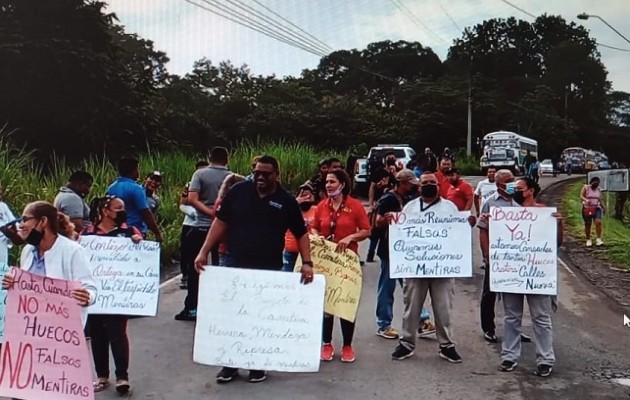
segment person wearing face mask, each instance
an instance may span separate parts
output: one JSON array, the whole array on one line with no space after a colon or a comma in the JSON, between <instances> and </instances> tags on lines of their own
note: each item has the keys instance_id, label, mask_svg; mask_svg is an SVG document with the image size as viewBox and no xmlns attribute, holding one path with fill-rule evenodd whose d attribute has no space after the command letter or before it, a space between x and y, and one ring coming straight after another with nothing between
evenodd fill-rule
<instances>
[{"instance_id":1,"label":"person wearing face mask","mask_svg":"<svg viewBox=\"0 0 630 400\"><path fill-rule=\"evenodd\" d=\"M403 360L414 355L416 344L416 334L420 318L420 313L426 299L427 293L431 294L432 304L436 325L436 334L439 345L438 357L453 363L460 363L462 359L456 350L453 340L452 323L452 307L454 291L454 278L405 278L404 283L404 310L402 328L402 334L398 345L390 357L395 360ZM433 213L436 217L453 215L460 213L454 203L439 196L439 182L435 173L426 172L420 176L420 197L411 201L403 208L403 212L408 216L423 218L425 213ZM469 216L469 222L472 226L475 222L475 216Z\"/></svg>"},{"instance_id":2,"label":"person wearing face mask","mask_svg":"<svg viewBox=\"0 0 630 400\"><path fill-rule=\"evenodd\" d=\"M524 298L527 297L534 334L534 341L536 349L537 366L533 374L542 377L547 377L551 374L555 360L553 345L553 337L552 314L557 308L557 296L544 295L509 293L501 293L504 307L504 337L502 342L501 363L499 369L505 373L515 369L521 354L521 331L523 315ZM515 190L511 198L522 207L545 207L545 205L536 202L535 198L540 191L540 187L533 177L519 178L515 183ZM561 246L563 239L563 226L561 213L553 213L557 220L557 245Z\"/></svg>"},{"instance_id":3,"label":"person wearing face mask","mask_svg":"<svg viewBox=\"0 0 630 400\"><path fill-rule=\"evenodd\" d=\"M361 202L350 196L350 178L344 170L333 170L328 173L326 180L326 189L328 197L317 206L312 224L312 234L320 235L331 241L337 243L337 252L343 252L347 249L358 254L358 242L368 238L370 234L370 225L368 217ZM341 362L355 362L355 352L352 346L355 323L341 318L341 325L343 340L343 345L341 353ZM334 319L333 315L325 314L323 328L323 343L321 351L321 361L331 361L334 356L334 348L332 342Z\"/></svg>"},{"instance_id":4,"label":"person wearing face mask","mask_svg":"<svg viewBox=\"0 0 630 400\"><path fill-rule=\"evenodd\" d=\"M580 196L583 205L582 212L585 228L586 244L587 248L593 245L591 238L592 223L595 222L596 238L596 246L600 246L604 245L602 238L602 218L605 211L605 207L601 199L600 179L597 177L592 177L588 185L584 185L581 191Z\"/></svg>"},{"instance_id":5,"label":"person wearing face mask","mask_svg":"<svg viewBox=\"0 0 630 400\"><path fill-rule=\"evenodd\" d=\"M315 190L311 182L309 180L300 187L296 200L301 210L307 231L310 231L310 227L314 217L316 207L315 204ZM283 254L283 271L288 272L293 272L297 258L299 254L299 248L297 240L290 230L287 230L285 237L285 246Z\"/></svg>"},{"instance_id":6,"label":"person wearing face mask","mask_svg":"<svg viewBox=\"0 0 630 400\"><path fill-rule=\"evenodd\" d=\"M71 297L84 307L82 315L84 324L87 317L87 307L95 302L97 294L97 287L87 266L88 260L83 248L77 243L69 238L75 234L74 227L66 215L58 211L51 203L44 201L36 201L26 205L23 211L18 234L27 244L23 247L20 258L19 268L34 274L51 278L79 282L82 287L71 292ZM14 284L14 270L3 277L3 288L10 289Z\"/></svg>"},{"instance_id":7,"label":"person wearing face mask","mask_svg":"<svg viewBox=\"0 0 630 400\"><path fill-rule=\"evenodd\" d=\"M109 366L109 347L114 358L116 380L115 389L121 395L129 394L130 388L128 371L130 352L127 326L129 317L125 315L111 315L89 314L87 324L97 378L93 385L94 392L101 392L110 386L109 377L110 373ZM124 203L120 198L113 196L106 196L98 199L98 204L94 214L93 224L85 229L80 235L85 236L92 235L112 237L128 237L135 243L139 243L143 238L142 234L137 228L126 224L127 216Z\"/></svg>"},{"instance_id":8,"label":"person wearing face mask","mask_svg":"<svg viewBox=\"0 0 630 400\"><path fill-rule=\"evenodd\" d=\"M489 227L488 218L490 207L517 207L520 205L512 199L515 192L514 174L509 170L505 169L501 169L495 173L495 180L497 188L497 192L486 200L483 204L480 217L477 224L479 231L480 244L482 252L482 257L485 264L489 258ZM490 291L490 268L485 268L484 277L480 307L480 317L482 330L484 339L490 343L497 343L498 339L496 335L495 314L496 293ZM521 333L521 340L525 342L530 342L531 338Z\"/></svg>"}]
</instances>

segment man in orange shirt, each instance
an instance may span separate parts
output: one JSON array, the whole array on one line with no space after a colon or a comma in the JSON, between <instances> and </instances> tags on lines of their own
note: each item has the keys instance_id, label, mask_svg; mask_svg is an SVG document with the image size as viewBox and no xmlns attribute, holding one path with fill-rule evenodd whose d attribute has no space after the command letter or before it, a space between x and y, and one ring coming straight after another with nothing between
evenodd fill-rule
<instances>
[{"instance_id":1,"label":"man in orange shirt","mask_svg":"<svg viewBox=\"0 0 630 400\"><path fill-rule=\"evenodd\" d=\"M472 207L474 195L471 185L462 179L458 169L451 169L448 173L448 178L449 180L446 198L455 204L459 211L469 211Z\"/></svg>"},{"instance_id":2,"label":"man in orange shirt","mask_svg":"<svg viewBox=\"0 0 630 400\"><path fill-rule=\"evenodd\" d=\"M439 171L435 173L435 175L438 181L439 187L439 196L446 199L450 185L448 172L452 169L453 165L451 158L441 158L439 164Z\"/></svg>"}]
</instances>

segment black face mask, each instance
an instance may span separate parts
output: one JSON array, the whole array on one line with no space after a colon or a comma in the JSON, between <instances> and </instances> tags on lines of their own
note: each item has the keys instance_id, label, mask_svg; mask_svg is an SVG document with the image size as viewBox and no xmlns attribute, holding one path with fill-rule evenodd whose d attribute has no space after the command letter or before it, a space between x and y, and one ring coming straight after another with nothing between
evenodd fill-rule
<instances>
[{"instance_id":1,"label":"black face mask","mask_svg":"<svg viewBox=\"0 0 630 400\"><path fill-rule=\"evenodd\" d=\"M315 203L309 202L304 202L300 204L299 203L300 210L304 212L308 211L313 205Z\"/></svg>"},{"instance_id":2,"label":"black face mask","mask_svg":"<svg viewBox=\"0 0 630 400\"><path fill-rule=\"evenodd\" d=\"M513 200L520 205L522 205L525 199L523 191L515 191L512 197Z\"/></svg>"},{"instance_id":3,"label":"black face mask","mask_svg":"<svg viewBox=\"0 0 630 400\"><path fill-rule=\"evenodd\" d=\"M27 237L25 239L26 243L36 247L40 244L43 238L43 232L39 231L35 229L32 229L29 233Z\"/></svg>"},{"instance_id":4,"label":"black face mask","mask_svg":"<svg viewBox=\"0 0 630 400\"><path fill-rule=\"evenodd\" d=\"M424 197L429 198L433 198L437 196L438 192L438 186L433 184L428 184L430 185L425 185L420 187L420 192L423 198Z\"/></svg>"},{"instance_id":5,"label":"black face mask","mask_svg":"<svg viewBox=\"0 0 630 400\"><path fill-rule=\"evenodd\" d=\"M386 165L389 166L394 166L396 164L396 160L394 159L386 159Z\"/></svg>"},{"instance_id":6,"label":"black face mask","mask_svg":"<svg viewBox=\"0 0 630 400\"><path fill-rule=\"evenodd\" d=\"M126 222L127 220L127 212L124 210L120 210L122 211L117 211L114 220L115 223L119 226Z\"/></svg>"}]
</instances>

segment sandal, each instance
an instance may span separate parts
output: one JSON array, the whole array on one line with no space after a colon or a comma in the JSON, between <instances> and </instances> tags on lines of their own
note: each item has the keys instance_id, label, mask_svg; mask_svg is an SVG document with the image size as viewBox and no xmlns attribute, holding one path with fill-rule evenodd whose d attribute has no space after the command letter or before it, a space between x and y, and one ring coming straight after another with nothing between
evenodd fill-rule
<instances>
[{"instance_id":1,"label":"sandal","mask_svg":"<svg viewBox=\"0 0 630 400\"><path fill-rule=\"evenodd\" d=\"M101 392L102 391L109 387L110 383L108 379L104 378L99 378L97 381L93 382L93 389L95 393Z\"/></svg>"},{"instance_id":2,"label":"sandal","mask_svg":"<svg viewBox=\"0 0 630 400\"><path fill-rule=\"evenodd\" d=\"M130 389L130 385L128 381L126 380L121 380L116 380L116 384L115 388L118 394L120 395L124 395L129 393Z\"/></svg>"}]
</instances>

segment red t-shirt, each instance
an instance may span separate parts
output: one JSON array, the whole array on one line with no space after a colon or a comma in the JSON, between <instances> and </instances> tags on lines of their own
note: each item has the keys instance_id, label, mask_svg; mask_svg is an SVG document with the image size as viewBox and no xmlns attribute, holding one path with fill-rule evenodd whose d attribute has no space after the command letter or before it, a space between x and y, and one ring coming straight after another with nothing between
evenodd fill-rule
<instances>
[{"instance_id":1,"label":"red t-shirt","mask_svg":"<svg viewBox=\"0 0 630 400\"><path fill-rule=\"evenodd\" d=\"M447 198L448 191L451 185L450 181L448 176L446 176L440 171L439 171L435 173L437 180L439 184L439 193L440 197L445 198Z\"/></svg>"},{"instance_id":2,"label":"red t-shirt","mask_svg":"<svg viewBox=\"0 0 630 400\"><path fill-rule=\"evenodd\" d=\"M473 190L470 184L463 180L461 180L455 185L449 183L446 199L447 199L454 203L457 207L459 211L465 211L465 208L469 200L473 198Z\"/></svg>"},{"instance_id":3,"label":"red t-shirt","mask_svg":"<svg viewBox=\"0 0 630 400\"><path fill-rule=\"evenodd\" d=\"M362 204L359 200L355 199L350 196L346 196L339 211L334 211L331 216L331 208L329 199L325 199L320 202L316 208L314 218L311 227L321 235L327 237L331 235L331 221L338 212L334 233L334 242L337 243L342 239L361 230L370 230L371 228L367 214ZM358 242L353 242L347 247L358 254Z\"/></svg>"}]
</instances>

